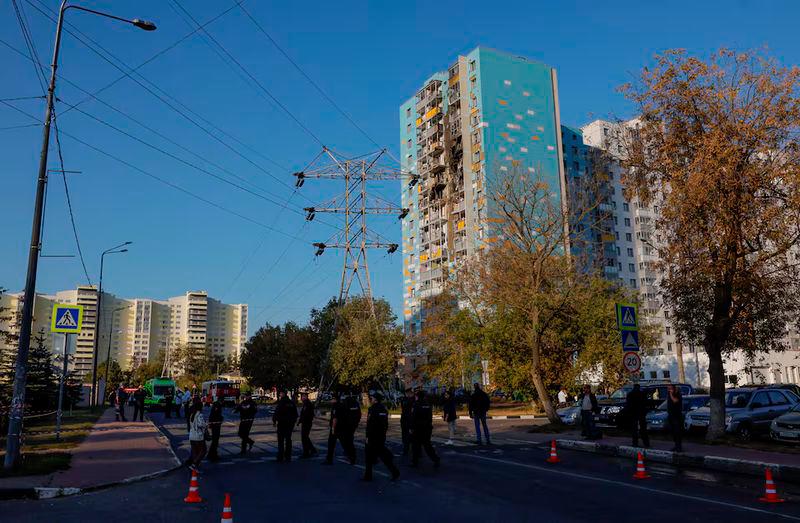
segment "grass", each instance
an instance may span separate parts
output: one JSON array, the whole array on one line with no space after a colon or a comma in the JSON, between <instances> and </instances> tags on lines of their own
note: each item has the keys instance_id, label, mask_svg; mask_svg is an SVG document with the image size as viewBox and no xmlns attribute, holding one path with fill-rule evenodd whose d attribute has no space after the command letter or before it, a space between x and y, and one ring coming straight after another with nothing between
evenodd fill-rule
<instances>
[{"instance_id":1,"label":"grass","mask_svg":"<svg viewBox=\"0 0 800 523\"><path fill-rule=\"evenodd\" d=\"M65 470L69 468L71 459L71 454L63 452L52 452L40 454L24 454L22 467L9 471L0 468L0 478L49 474L61 470Z\"/></svg>"}]
</instances>

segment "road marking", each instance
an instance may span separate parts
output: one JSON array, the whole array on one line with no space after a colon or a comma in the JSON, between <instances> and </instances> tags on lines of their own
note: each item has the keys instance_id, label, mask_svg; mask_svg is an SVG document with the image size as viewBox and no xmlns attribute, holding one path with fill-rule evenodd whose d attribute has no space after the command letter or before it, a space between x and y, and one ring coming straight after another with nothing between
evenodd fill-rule
<instances>
[{"instance_id":1,"label":"road marking","mask_svg":"<svg viewBox=\"0 0 800 523\"><path fill-rule=\"evenodd\" d=\"M336 460L354 467L365 471L366 467L365 466L357 464L350 465L350 461L343 458L338 458ZM398 482L408 484L416 488L423 488L420 484L412 481L403 479L399 479ZM373 473L385 477L390 478L391 476L387 473L383 471L377 470L373 467Z\"/></svg>"},{"instance_id":2,"label":"road marking","mask_svg":"<svg viewBox=\"0 0 800 523\"><path fill-rule=\"evenodd\" d=\"M548 467L539 466L516 462L508 460L488 457L475 454L461 454L464 456L482 460L494 462L546 472L564 476L610 484L674 497L737 509L752 512L771 515L795 521L800 521L800 517L780 513L737 504L667 491L660 490L618 480L614 480L572 472L558 470Z\"/></svg>"}]
</instances>

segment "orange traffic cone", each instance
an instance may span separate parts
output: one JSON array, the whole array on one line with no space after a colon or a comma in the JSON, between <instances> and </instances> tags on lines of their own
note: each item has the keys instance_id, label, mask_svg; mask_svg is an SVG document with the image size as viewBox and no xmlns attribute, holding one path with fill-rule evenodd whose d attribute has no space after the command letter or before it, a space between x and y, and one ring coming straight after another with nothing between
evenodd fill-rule
<instances>
[{"instance_id":1,"label":"orange traffic cone","mask_svg":"<svg viewBox=\"0 0 800 523\"><path fill-rule=\"evenodd\" d=\"M187 496L184 500L187 503L198 503L203 501L199 494L198 476L196 471L192 470L192 474L189 489Z\"/></svg>"},{"instance_id":2,"label":"orange traffic cone","mask_svg":"<svg viewBox=\"0 0 800 523\"><path fill-rule=\"evenodd\" d=\"M637 465L635 474L633 476L634 479L647 479L652 477L646 473L643 456L641 452L637 452Z\"/></svg>"},{"instance_id":3,"label":"orange traffic cone","mask_svg":"<svg viewBox=\"0 0 800 523\"><path fill-rule=\"evenodd\" d=\"M225 497L224 504L221 519L221 523L233 523L233 516L231 507L230 494L226 492Z\"/></svg>"},{"instance_id":4,"label":"orange traffic cone","mask_svg":"<svg viewBox=\"0 0 800 523\"><path fill-rule=\"evenodd\" d=\"M768 467L765 472L765 496L759 498L760 501L770 503L780 503L786 501L783 499L778 497L774 481L773 480L771 471Z\"/></svg>"},{"instance_id":5,"label":"orange traffic cone","mask_svg":"<svg viewBox=\"0 0 800 523\"><path fill-rule=\"evenodd\" d=\"M556 441L552 439L551 443L550 454L546 461L548 463L554 464L559 462L562 461L558 458L556 450Z\"/></svg>"}]
</instances>

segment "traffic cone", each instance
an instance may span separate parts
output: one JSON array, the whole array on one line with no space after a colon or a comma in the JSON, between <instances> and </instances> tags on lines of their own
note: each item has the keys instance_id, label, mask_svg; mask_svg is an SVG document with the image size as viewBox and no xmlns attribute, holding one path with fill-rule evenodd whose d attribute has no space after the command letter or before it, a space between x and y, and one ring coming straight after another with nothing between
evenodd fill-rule
<instances>
[{"instance_id":1,"label":"traffic cone","mask_svg":"<svg viewBox=\"0 0 800 523\"><path fill-rule=\"evenodd\" d=\"M637 462L636 471L632 478L637 479L647 479L652 477L646 473L643 456L641 452L637 452Z\"/></svg>"},{"instance_id":2,"label":"traffic cone","mask_svg":"<svg viewBox=\"0 0 800 523\"><path fill-rule=\"evenodd\" d=\"M184 500L187 503L198 503L203 501L199 494L198 476L196 471L192 470L192 474L189 489L187 496Z\"/></svg>"},{"instance_id":3,"label":"traffic cone","mask_svg":"<svg viewBox=\"0 0 800 523\"><path fill-rule=\"evenodd\" d=\"M771 471L768 467L765 472L765 496L759 498L760 501L768 503L780 503L786 501L783 499L778 497L774 481L773 480Z\"/></svg>"},{"instance_id":4,"label":"traffic cone","mask_svg":"<svg viewBox=\"0 0 800 523\"><path fill-rule=\"evenodd\" d=\"M224 504L221 519L221 523L233 523L233 516L231 507L230 494L226 492L225 497Z\"/></svg>"},{"instance_id":5,"label":"traffic cone","mask_svg":"<svg viewBox=\"0 0 800 523\"><path fill-rule=\"evenodd\" d=\"M546 460L547 463L556 464L554 463L559 463L561 460L558 458L556 450L556 441L552 439L551 444L550 453L548 458Z\"/></svg>"}]
</instances>

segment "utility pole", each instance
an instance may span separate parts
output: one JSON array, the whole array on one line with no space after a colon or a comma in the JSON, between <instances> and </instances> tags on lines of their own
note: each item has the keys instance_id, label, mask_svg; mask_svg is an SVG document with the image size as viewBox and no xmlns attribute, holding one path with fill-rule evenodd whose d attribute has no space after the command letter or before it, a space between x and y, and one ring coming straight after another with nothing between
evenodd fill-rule
<instances>
[{"instance_id":1,"label":"utility pole","mask_svg":"<svg viewBox=\"0 0 800 523\"><path fill-rule=\"evenodd\" d=\"M386 153L386 149L352 158L338 154L324 146L322 151L304 171L294 173L297 189L304 185L306 179L327 179L344 181L344 192L319 206L306 207L306 220L312 221L317 213L329 213L343 215L344 219L343 228L324 242L315 242L316 256L322 255L327 248L344 250L344 257L338 299L338 305L333 328L337 332L340 316L339 312L350 294L353 283L357 282L363 295L369 299L370 311L374 317L374 310L367 255L367 249L386 249L388 254L394 253L399 246L368 229L367 215L396 215L401 221L409 211L379 197L370 195L368 191L369 182L408 179L409 187L419 182L419 176L381 163ZM323 390L323 382L328 363L329 349L323 358L319 390Z\"/></svg>"},{"instance_id":2,"label":"utility pole","mask_svg":"<svg viewBox=\"0 0 800 523\"><path fill-rule=\"evenodd\" d=\"M25 287L18 349L13 386L13 396L10 407L4 469L13 469L18 466L20 458L20 445L23 422L28 354L29 352L39 255L41 251L41 234L43 219L45 188L47 184L47 167L50 133L55 97L56 77L64 16L66 9L74 9L124 22L147 31L155 30L156 26L151 22L138 19L131 20L74 5L70 5L64 0L59 9L51 67L51 73L46 100L46 108L35 199L31 238L28 256L28 263Z\"/></svg>"}]
</instances>

